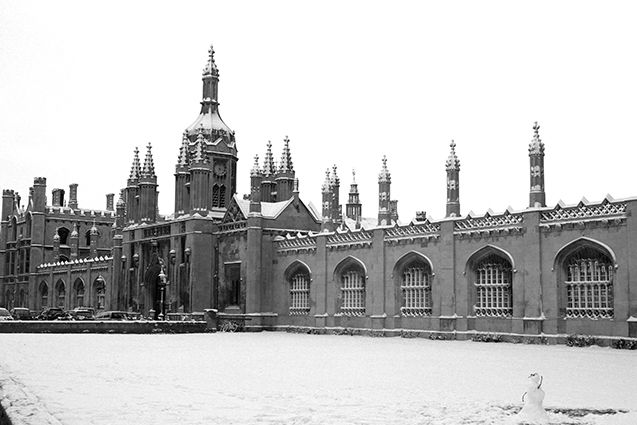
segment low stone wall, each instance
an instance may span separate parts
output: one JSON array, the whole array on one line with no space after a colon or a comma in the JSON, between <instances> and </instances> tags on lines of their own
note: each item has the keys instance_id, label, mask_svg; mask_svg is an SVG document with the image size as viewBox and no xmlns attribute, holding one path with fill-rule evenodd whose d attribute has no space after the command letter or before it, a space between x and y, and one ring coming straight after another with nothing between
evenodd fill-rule
<instances>
[{"instance_id":1,"label":"low stone wall","mask_svg":"<svg viewBox=\"0 0 637 425\"><path fill-rule=\"evenodd\" d=\"M206 322L183 322L161 321L2 321L0 324L0 333L119 333L140 334L163 333L197 333L206 332Z\"/></svg>"}]
</instances>

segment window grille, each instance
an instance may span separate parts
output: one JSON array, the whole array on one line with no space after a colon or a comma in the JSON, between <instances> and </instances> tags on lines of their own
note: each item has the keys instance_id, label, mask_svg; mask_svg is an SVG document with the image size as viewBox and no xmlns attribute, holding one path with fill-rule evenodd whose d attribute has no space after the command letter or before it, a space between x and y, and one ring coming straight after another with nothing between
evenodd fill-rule
<instances>
[{"instance_id":1,"label":"window grille","mask_svg":"<svg viewBox=\"0 0 637 425\"><path fill-rule=\"evenodd\" d=\"M45 284L41 286L40 293L40 297L41 307L43 308L47 306L48 306L48 288Z\"/></svg>"},{"instance_id":2,"label":"window grille","mask_svg":"<svg viewBox=\"0 0 637 425\"><path fill-rule=\"evenodd\" d=\"M512 270L509 262L497 256L493 255L487 258L477 265L475 272L476 301L474 307L475 316L488 317L508 317L512 315Z\"/></svg>"},{"instance_id":3,"label":"window grille","mask_svg":"<svg viewBox=\"0 0 637 425\"><path fill-rule=\"evenodd\" d=\"M218 207L219 205L219 187L218 185L214 185L213 187L212 194L212 207Z\"/></svg>"},{"instance_id":4,"label":"window grille","mask_svg":"<svg viewBox=\"0 0 637 425\"><path fill-rule=\"evenodd\" d=\"M350 316L363 316L365 313L365 279L362 273L357 270L350 270L345 272L341 276L341 313Z\"/></svg>"},{"instance_id":5,"label":"window grille","mask_svg":"<svg viewBox=\"0 0 637 425\"><path fill-rule=\"evenodd\" d=\"M308 274L302 273L297 273L290 279L290 315L308 315L310 310L310 279Z\"/></svg>"},{"instance_id":6,"label":"window grille","mask_svg":"<svg viewBox=\"0 0 637 425\"><path fill-rule=\"evenodd\" d=\"M566 316L573 318L612 318L614 314L613 305L613 283L614 269L611 263L602 256L587 258L574 258L568 262L566 267L567 277L565 284L567 297Z\"/></svg>"},{"instance_id":7,"label":"window grille","mask_svg":"<svg viewBox=\"0 0 637 425\"><path fill-rule=\"evenodd\" d=\"M63 285L62 285L57 288L57 302L58 306L64 308L65 300L65 290Z\"/></svg>"},{"instance_id":8,"label":"window grille","mask_svg":"<svg viewBox=\"0 0 637 425\"><path fill-rule=\"evenodd\" d=\"M430 315L432 310L431 280L432 278L429 268L421 264L414 264L405 269L403 273L401 286L402 298L401 314L404 316L423 316Z\"/></svg>"},{"instance_id":9,"label":"window grille","mask_svg":"<svg viewBox=\"0 0 637 425\"><path fill-rule=\"evenodd\" d=\"M219 191L219 207L225 207L226 188L225 185L221 185Z\"/></svg>"}]
</instances>

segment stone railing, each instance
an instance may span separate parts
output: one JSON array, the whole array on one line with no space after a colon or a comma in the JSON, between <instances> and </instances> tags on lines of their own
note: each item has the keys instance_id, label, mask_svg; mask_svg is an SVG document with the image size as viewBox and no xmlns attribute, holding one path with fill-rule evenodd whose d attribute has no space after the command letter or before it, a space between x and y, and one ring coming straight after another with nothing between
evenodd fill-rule
<instances>
[{"instance_id":1,"label":"stone railing","mask_svg":"<svg viewBox=\"0 0 637 425\"><path fill-rule=\"evenodd\" d=\"M426 221L418 224L412 223L406 226L398 226L386 229L384 239L386 243L393 244L421 242L427 242L433 239L438 239L440 236L440 224L436 224Z\"/></svg>"},{"instance_id":2,"label":"stone railing","mask_svg":"<svg viewBox=\"0 0 637 425\"><path fill-rule=\"evenodd\" d=\"M112 260L113 256L99 256L101 257L89 258L75 259L67 261L62 261L45 263L37 266L37 271L40 272L46 271L51 269L56 270L68 270L69 267L76 268L85 268L90 265L92 269L101 268L106 268Z\"/></svg>"},{"instance_id":3,"label":"stone railing","mask_svg":"<svg viewBox=\"0 0 637 425\"><path fill-rule=\"evenodd\" d=\"M326 245L329 250L337 249L360 248L367 247L371 247L372 243L372 233L361 229L361 230L346 231L342 233L338 231L328 235Z\"/></svg>"},{"instance_id":4,"label":"stone railing","mask_svg":"<svg viewBox=\"0 0 637 425\"><path fill-rule=\"evenodd\" d=\"M478 237L498 235L506 235L512 233L519 233L523 231L523 218L522 214L513 214L507 210L503 214L497 215L493 215L488 212L483 217L472 217L469 215L466 219L454 221L454 235L461 237Z\"/></svg>"},{"instance_id":5,"label":"stone railing","mask_svg":"<svg viewBox=\"0 0 637 425\"><path fill-rule=\"evenodd\" d=\"M314 234L291 236L289 234L285 236L278 236L274 238L274 246L277 254L283 255L301 253L310 253L316 251L316 235Z\"/></svg>"},{"instance_id":6,"label":"stone railing","mask_svg":"<svg viewBox=\"0 0 637 425\"><path fill-rule=\"evenodd\" d=\"M561 230L563 226L573 226L584 227L589 224L602 225L620 225L624 223L628 215L626 202L615 202L608 197L598 204L590 204L584 198L577 206L565 206L560 203L554 209L542 212L540 219L540 228L546 231Z\"/></svg>"}]
</instances>

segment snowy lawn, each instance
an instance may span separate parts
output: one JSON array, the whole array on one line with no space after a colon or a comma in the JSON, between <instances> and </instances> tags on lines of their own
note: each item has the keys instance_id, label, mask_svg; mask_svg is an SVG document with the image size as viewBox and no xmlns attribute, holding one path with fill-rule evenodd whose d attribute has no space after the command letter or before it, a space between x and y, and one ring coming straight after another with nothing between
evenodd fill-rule
<instances>
[{"instance_id":1,"label":"snowy lawn","mask_svg":"<svg viewBox=\"0 0 637 425\"><path fill-rule=\"evenodd\" d=\"M157 335L39 334L0 334L0 394L11 400L15 386L22 386L62 424L257 424L474 424L515 423L514 416L519 409L529 373L537 372L544 376L545 407L583 410L550 411L551 424L637 424L637 352L596 347L580 348L413 339L291 334L272 332L257 333ZM612 409L628 412L613 414L589 413L588 409Z\"/></svg>"}]
</instances>

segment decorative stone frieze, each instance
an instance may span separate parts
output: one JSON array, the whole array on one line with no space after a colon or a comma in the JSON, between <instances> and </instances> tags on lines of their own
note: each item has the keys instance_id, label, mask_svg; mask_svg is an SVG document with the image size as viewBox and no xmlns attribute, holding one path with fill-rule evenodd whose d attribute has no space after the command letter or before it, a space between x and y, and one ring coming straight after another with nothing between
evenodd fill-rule
<instances>
[{"instance_id":1,"label":"decorative stone frieze","mask_svg":"<svg viewBox=\"0 0 637 425\"><path fill-rule=\"evenodd\" d=\"M426 221L418 224L412 223L406 226L396 226L385 230L385 235L384 239L387 244L395 244L419 242L428 242L431 240L437 240L440 236L440 224L436 224Z\"/></svg>"},{"instance_id":2,"label":"decorative stone frieze","mask_svg":"<svg viewBox=\"0 0 637 425\"><path fill-rule=\"evenodd\" d=\"M476 237L478 238L513 234L520 233L524 231L522 214L512 214L507 210L504 214L498 215L492 215L488 212L482 217L472 217L469 215L466 219L454 221L454 235L461 237Z\"/></svg>"},{"instance_id":3,"label":"decorative stone frieze","mask_svg":"<svg viewBox=\"0 0 637 425\"><path fill-rule=\"evenodd\" d=\"M626 202L614 202L607 198L599 204L590 205L586 200L582 200L577 206L567 207L560 203L552 210L542 212L540 218L540 228L544 231L561 231L564 227L571 228L578 228L582 229L590 225L615 226L624 224L628 215Z\"/></svg>"}]
</instances>

